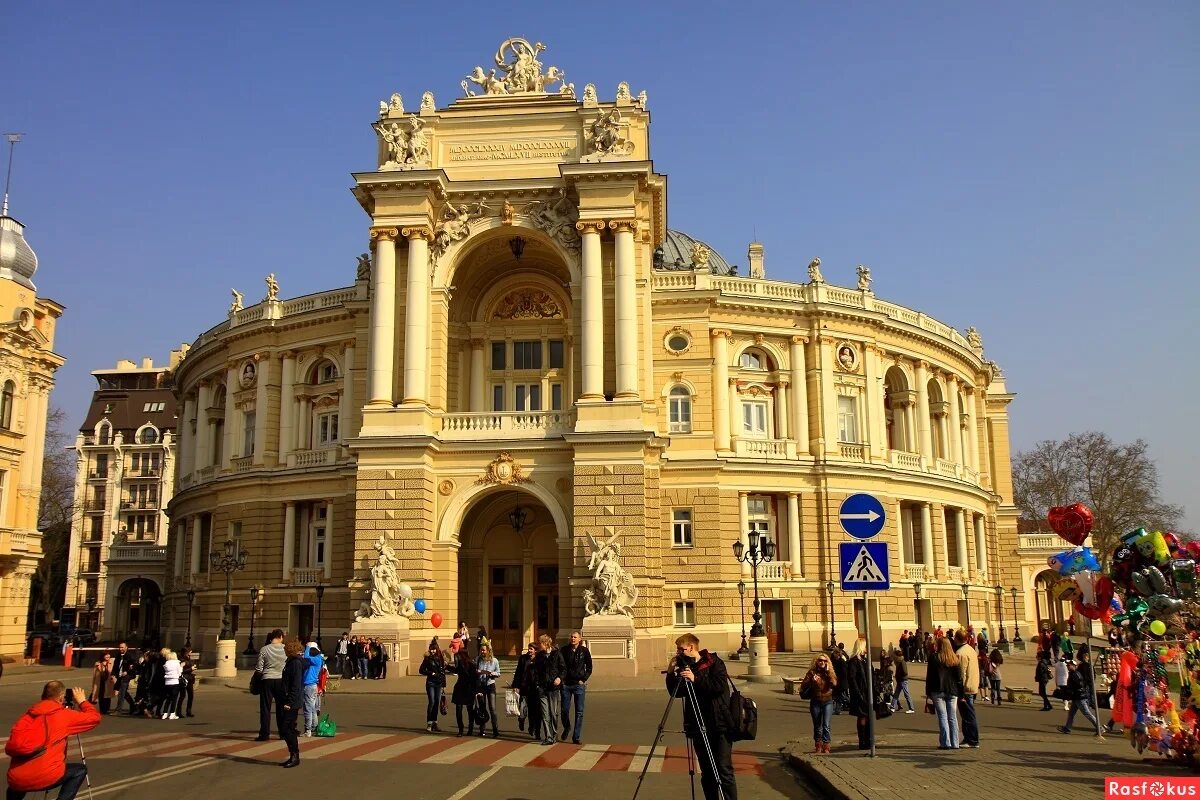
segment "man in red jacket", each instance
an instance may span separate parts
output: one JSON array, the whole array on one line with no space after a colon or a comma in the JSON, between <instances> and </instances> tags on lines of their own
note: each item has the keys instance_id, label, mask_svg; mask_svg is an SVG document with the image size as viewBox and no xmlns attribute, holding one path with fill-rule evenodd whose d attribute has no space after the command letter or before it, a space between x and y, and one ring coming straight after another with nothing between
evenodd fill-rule
<instances>
[{"instance_id":1,"label":"man in red jacket","mask_svg":"<svg viewBox=\"0 0 1200 800\"><path fill-rule=\"evenodd\" d=\"M7 800L22 800L26 793L60 787L58 800L73 800L86 777L86 766L81 763L66 763L69 736L94 729L102 721L98 710L87 701L84 689L76 687L70 690L74 709L64 706L66 688L60 681L50 681L44 687L41 701L32 706L13 726L4 750L11 758L7 776Z\"/></svg>"}]
</instances>

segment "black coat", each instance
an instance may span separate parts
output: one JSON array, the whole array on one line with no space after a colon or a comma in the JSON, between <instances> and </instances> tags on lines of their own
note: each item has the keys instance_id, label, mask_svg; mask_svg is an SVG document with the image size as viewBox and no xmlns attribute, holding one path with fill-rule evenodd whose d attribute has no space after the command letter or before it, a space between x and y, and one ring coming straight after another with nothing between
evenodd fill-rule
<instances>
[{"instance_id":1,"label":"black coat","mask_svg":"<svg viewBox=\"0 0 1200 800\"><path fill-rule=\"evenodd\" d=\"M301 656L291 656L285 663L280 683L276 685L275 699L279 704L289 706L292 711L303 708L304 677L308 662Z\"/></svg>"},{"instance_id":2,"label":"black coat","mask_svg":"<svg viewBox=\"0 0 1200 800\"><path fill-rule=\"evenodd\" d=\"M536 656L533 665L536 676L537 685L543 691L550 691L556 689L555 680L561 681L565 676L565 663L560 650L552 648L549 652L539 651Z\"/></svg>"},{"instance_id":3,"label":"black coat","mask_svg":"<svg viewBox=\"0 0 1200 800\"><path fill-rule=\"evenodd\" d=\"M869 716L871 704L869 695L871 675L870 665L865 657L854 657L848 660L845 671L847 688L849 693L849 712L858 716Z\"/></svg>"},{"instance_id":4,"label":"black coat","mask_svg":"<svg viewBox=\"0 0 1200 800\"><path fill-rule=\"evenodd\" d=\"M563 681L564 685L576 685L588 681L592 673L592 660L588 648L581 643L578 647L566 647L560 650L565 666Z\"/></svg>"},{"instance_id":5,"label":"black coat","mask_svg":"<svg viewBox=\"0 0 1200 800\"><path fill-rule=\"evenodd\" d=\"M527 652L519 657L517 665L514 671L513 687L517 688L524 697L531 699L536 697L538 690L535 670L533 666L533 660Z\"/></svg>"},{"instance_id":6,"label":"black coat","mask_svg":"<svg viewBox=\"0 0 1200 800\"><path fill-rule=\"evenodd\" d=\"M444 659L440 654L435 656L427 654L424 658L419 670L420 674L426 676L426 682L427 686L437 686L444 687L447 682L446 676L447 666Z\"/></svg>"},{"instance_id":7,"label":"black coat","mask_svg":"<svg viewBox=\"0 0 1200 800\"><path fill-rule=\"evenodd\" d=\"M948 667L943 665L937 655L931 655L927 663L926 690L926 695L942 694L963 697L964 691L960 669L957 665Z\"/></svg>"},{"instance_id":8,"label":"black coat","mask_svg":"<svg viewBox=\"0 0 1200 800\"><path fill-rule=\"evenodd\" d=\"M460 651L455 657L452 663L446 666L446 672L457 675L457 679L452 691L451 698L452 702L457 705L471 705L478 690L478 677L477 666L464 651Z\"/></svg>"},{"instance_id":9,"label":"black coat","mask_svg":"<svg viewBox=\"0 0 1200 800\"><path fill-rule=\"evenodd\" d=\"M693 686L700 713L708 735L725 735L734 727L729 705L731 687L727 670L722 660L714 654L702 649L699 659L692 668L694 677ZM690 736L698 736L699 732L690 701L684 698L684 730ZM666 679L666 688L678 697L685 698L685 689L679 685L684 679L677 676L673 665L668 671Z\"/></svg>"}]
</instances>

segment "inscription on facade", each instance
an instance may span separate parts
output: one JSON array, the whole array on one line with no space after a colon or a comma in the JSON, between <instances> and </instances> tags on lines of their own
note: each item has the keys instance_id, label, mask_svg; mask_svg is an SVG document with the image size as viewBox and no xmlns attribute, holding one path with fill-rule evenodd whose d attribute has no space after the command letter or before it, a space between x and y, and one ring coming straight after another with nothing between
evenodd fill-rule
<instances>
[{"instance_id":1,"label":"inscription on facade","mask_svg":"<svg viewBox=\"0 0 1200 800\"><path fill-rule=\"evenodd\" d=\"M506 141L466 142L447 145L449 162L471 161L558 160L575 158L577 151L577 141L572 138L560 138L517 141Z\"/></svg>"}]
</instances>

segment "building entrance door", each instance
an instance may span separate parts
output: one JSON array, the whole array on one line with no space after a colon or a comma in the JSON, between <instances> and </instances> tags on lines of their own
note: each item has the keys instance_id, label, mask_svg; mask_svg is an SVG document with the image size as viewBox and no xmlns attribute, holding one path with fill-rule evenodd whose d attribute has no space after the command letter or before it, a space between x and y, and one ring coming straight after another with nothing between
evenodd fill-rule
<instances>
[{"instance_id":1,"label":"building entrance door","mask_svg":"<svg viewBox=\"0 0 1200 800\"><path fill-rule=\"evenodd\" d=\"M764 628L766 634L769 652L778 652L786 649L783 600L760 600Z\"/></svg>"},{"instance_id":2,"label":"building entrance door","mask_svg":"<svg viewBox=\"0 0 1200 800\"><path fill-rule=\"evenodd\" d=\"M494 565L490 567L489 592L489 618L488 633L491 638L494 653L498 656L511 656L520 654L522 646L521 638L524 627L522 602L521 565Z\"/></svg>"}]
</instances>

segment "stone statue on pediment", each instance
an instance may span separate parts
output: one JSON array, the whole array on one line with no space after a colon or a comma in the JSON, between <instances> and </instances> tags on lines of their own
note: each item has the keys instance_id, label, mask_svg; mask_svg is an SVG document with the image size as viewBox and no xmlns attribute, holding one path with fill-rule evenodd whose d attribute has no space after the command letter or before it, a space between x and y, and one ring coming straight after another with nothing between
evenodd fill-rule
<instances>
[{"instance_id":1,"label":"stone statue on pediment","mask_svg":"<svg viewBox=\"0 0 1200 800\"><path fill-rule=\"evenodd\" d=\"M278 301L279 288L280 288L275 276L275 273L270 273L265 279L267 290L267 294L265 300L268 302L274 302Z\"/></svg>"},{"instance_id":2,"label":"stone statue on pediment","mask_svg":"<svg viewBox=\"0 0 1200 800\"><path fill-rule=\"evenodd\" d=\"M422 95L420 107L420 113L424 114L436 112L436 109L433 92L429 91L425 91Z\"/></svg>"},{"instance_id":3,"label":"stone statue on pediment","mask_svg":"<svg viewBox=\"0 0 1200 800\"><path fill-rule=\"evenodd\" d=\"M695 242L692 247L691 254L694 269L704 272L709 272L710 250L707 246L700 242Z\"/></svg>"},{"instance_id":4,"label":"stone statue on pediment","mask_svg":"<svg viewBox=\"0 0 1200 800\"><path fill-rule=\"evenodd\" d=\"M817 283L820 282L824 282L823 276L821 272L821 259L817 257L812 260L808 266L808 274L809 282Z\"/></svg>"},{"instance_id":5,"label":"stone statue on pediment","mask_svg":"<svg viewBox=\"0 0 1200 800\"><path fill-rule=\"evenodd\" d=\"M477 92L486 95L502 95L552 92L551 85L560 84L558 94L573 96L573 87L566 83L564 71L553 65L544 71L539 56L546 48L541 42L531 43L524 38L512 37L502 42L494 57L496 68L485 74L483 66L476 66L460 84L467 96L476 96Z\"/></svg>"},{"instance_id":6,"label":"stone statue on pediment","mask_svg":"<svg viewBox=\"0 0 1200 800\"><path fill-rule=\"evenodd\" d=\"M244 295L235 289L231 289L231 291L233 298L229 312L230 315L234 314L244 309Z\"/></svg>"},{"instance_id":7,"label":"stone statue on pediment","mask_svg":"<svg viewBox=\"0 0 1200 800\"><path fill-rule=\"evenodd\" d=\"M872 280L870 268L861 264L856 267L856 272L858 279L858 289L864 293L870 291L870 285Z\"/></svg>"},{"instance_id":8,"label":"stone statue on pediment","mask_svg":"<svg viewBox=\"0 0 1200 800\"><path fill-rule=\"evenodd\" d=\"M615 534L605 542L601 543L589 533L588 538L592 551L588 566L593 572L592 587L584 591L585 610L588 615L614 615L633 616L632 607L638 598L638 590L631 575L620 563L620 545L617 541L619 534Z\"/></svg>"},{"instance_id":9,"label":"stone statue on pediment","mask_svg":"<svg viewBox=\"0 0 1200 800\"><path fill-rule=\"evenodd\" d=\"M402 97L399 93L393 93L391 96L388 108L388 113L394 115L402 115L405 113L403 104Z\"/></svg>"},{"instance_id":10,"label":"stone statue on pediment","mask_svg":"<svg viewBox=\"0 0 1200 800\"><path fill-rule=\"evenodd\" d=\"M599 161L607 157L625 157L632 153L633 145L625 136L621 112L613 107L607 111L602 111L593 122L586 126L584 131L587 154L583 157L582 161Z\"/></svg>"},{"instance_id":11,"label":"stone statue on pediment","mask_svg":"<svg viewBox=\"0 0 1200 800\"><path fill-rule=\"evenodd\" d=\"M356 281L369 281L372 267L370 253L361 253L357 258L356 277Z\"/></svg>"},{"instance_id":12,"label":"stone statue on pediment","mask_svg":"<svg viewBox=\"0 0 1200 800\"><path fill-rule=\"evenodd\" d=\"M388 543L385 536L381 535L374 547L378 555L370 569L368 597L364 600L355 616L356 621L372 618L401 616L408 617L414 613L415 609L409 598L404 597L401 590L402 584L398 572L399 562L395 551Z\"/></svg>"},{"instance_id":13,"label":"stone statue on pediment","mask_svg":"<svg viewBox=\"0 0 1200 800\"><path fill-rule=\"evenodd\" d=\"M983 348L983 343L982 338L978 331L973 325L966 329L965 337L968 344L971 349L977 352L982 352Z\"/></svg>"}]
</instances>

